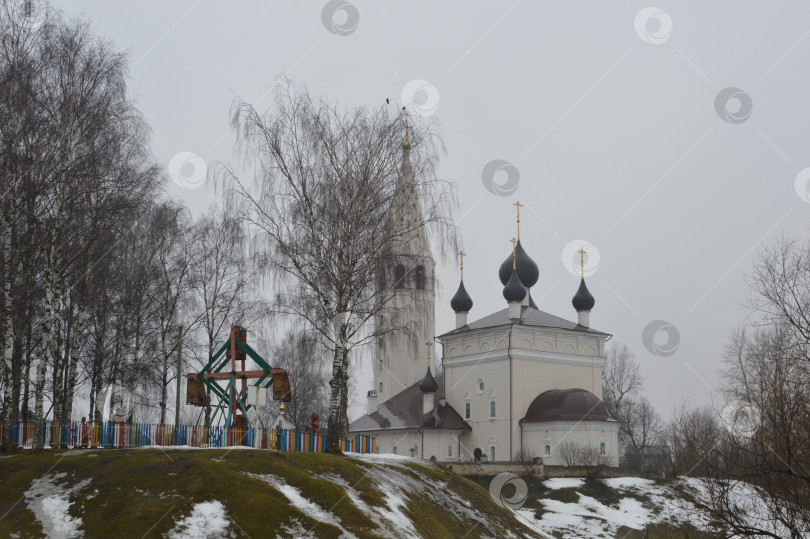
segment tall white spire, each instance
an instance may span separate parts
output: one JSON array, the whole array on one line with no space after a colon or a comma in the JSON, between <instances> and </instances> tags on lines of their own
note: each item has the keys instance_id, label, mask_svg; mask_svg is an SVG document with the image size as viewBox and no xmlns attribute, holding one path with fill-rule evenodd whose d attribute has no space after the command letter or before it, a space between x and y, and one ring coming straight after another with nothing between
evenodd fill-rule
<instances>
[{"instance_id":1,"label":"tall white spire","mask_svg":"<svg viewBox=\"0 0 810 539\"><path fill-rule=\"evenodd\" d=\"M384 311L375 322L378 328L398 328L381 335L374 347L374 388L369 394L369 411L420 380L422 376L424 343L433 341L435 333L435 265L425 225L416 181L410 159L411 144L406 122L406 131L402 146L402 163L389 209L387 224L389 261L381 271L382 278L377 284L395 292Z\"/></svg>"}]
</instances>

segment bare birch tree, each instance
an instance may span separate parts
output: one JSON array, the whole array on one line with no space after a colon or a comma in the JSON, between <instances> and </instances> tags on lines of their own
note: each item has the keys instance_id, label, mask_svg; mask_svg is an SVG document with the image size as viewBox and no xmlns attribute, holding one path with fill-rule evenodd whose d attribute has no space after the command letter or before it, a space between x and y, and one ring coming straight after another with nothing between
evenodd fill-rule
<instances>
[{"instance_id":1,"label":"bare birch tree","mask_svg":"<svg viewBox=\"0 0 810 539\"><path fill-rule=\"evenodd\" d=\"M375 279L393 245L406 241L423 223L413 223L401 228L386 226L389 209L396 190L398 174L407 159L414 173L415 192L420 195L425 225L433 231L441 251L447 239L453 240L450 217L454 196L449 184L436 179L435 170L439 148L434 132L414 126L407 150L403 151L404 117L390 114L382 107L345 107L312 97L306 90L298 90L289 82L277 89L275 105L264 114L238 98L232 106L232 121L240 154L256 172L254 182L244 182L231 170L226 170L226 181L234 186L235 201L265 247L259 260L265 264L276 288L275 307L278 313L306 321L329 345L333 354L328 425L328 452L339 452L338 438L347 435L349 351L390 328L374 327L373 322L395 291L374 289Z\"/></svg>"}]
</instances>

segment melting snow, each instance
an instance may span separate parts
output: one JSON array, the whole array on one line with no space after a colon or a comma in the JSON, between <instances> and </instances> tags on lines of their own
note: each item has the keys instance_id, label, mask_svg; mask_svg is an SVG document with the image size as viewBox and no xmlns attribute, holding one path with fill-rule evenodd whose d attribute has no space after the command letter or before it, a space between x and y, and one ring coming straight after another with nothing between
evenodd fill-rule
<instances>
[{"instance_id":1,"label":"melting snow","mask_svg":"<svg viewBox=\"0 0 810 539\"><path fill-rule=\"evenodd\" d=\"M566 478L562 477L560 478L552 478L544 481L543 484L548 488L553 490L565 488L577 488L581 487L584 483L584 478Z\"/></svg>"},{"instance_id":2,"label":"melting snow","mask_svg":"<svg viewBox=\"0 0 810 539\"><path fill-rule=\"evenodd\" d=\"M69 515L69 509L72 503L69 498L72 493L85 487L91 482L88 478L68 488L63 485L58 485L56 481L65 478L66 473L56 473L49 476L47 475L33 481L30 488L25 494L27 506L33 512L36 519L41 523L43 532L48 539L65 539L82 535L80 531L82 523L81 518Z\"/></svg>"},{"instance_id":3,"label":"melting snow","mask_svg":"<svg viewBox=\"0 0 810 539\"><path fill-rule=\"evenodd\" d=\"M229 523L224 507L220 501L201 502L194 506L191 514L178 522L173 530L165 536L170 539L214 539L232 536L228 530Z\"/></svg>"},{"instance_id":4,"label":"melting snow","mask_svg":"<svg viewBox=\"0 0 810 539\"><path fill-rule=\"evenodd\" d=\"M299 489L291 485L286 484L281 479L269 474L259 474L247 473L249 476L266 482L285 496L293 506L301 511L308 516L319 521L339 528L343 533L342 537L353 538L357 537L353 534L345 530L340 524L339 518L302 496Z\"/></svg>"}]
</instances>

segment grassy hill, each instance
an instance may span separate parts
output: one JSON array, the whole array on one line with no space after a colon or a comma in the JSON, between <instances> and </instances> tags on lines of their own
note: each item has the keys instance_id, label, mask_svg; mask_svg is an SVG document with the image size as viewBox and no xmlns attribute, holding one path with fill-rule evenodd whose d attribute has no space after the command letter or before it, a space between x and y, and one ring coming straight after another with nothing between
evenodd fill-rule
<instances>
[{"instance_id":1,"label":"grassy hill","mask_svg":"<svg viewBox=\"0 0 810 539\"><path fill-rule=\"evenodd\" d=\"M0 457L0 537L271 537L510 537L537 537L509 511L494 504L486 489L430 462L401 458L368 456L362 457L249 450L136 449L132 450L91 450L24 452Z\"/></svg>"}]
</instances>

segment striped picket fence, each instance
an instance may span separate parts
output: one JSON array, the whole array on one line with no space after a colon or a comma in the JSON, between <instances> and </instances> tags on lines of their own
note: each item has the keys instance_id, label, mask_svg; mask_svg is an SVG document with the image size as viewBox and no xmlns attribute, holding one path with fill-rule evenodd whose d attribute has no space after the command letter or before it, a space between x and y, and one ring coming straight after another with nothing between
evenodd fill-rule
<instances>
[{"instance_id":1,"label":"striped picket fence","mask_svg":"<svg viewBox=\"0 0 810 539\"><path fill-rule=\"evenodd\" d=\"M278 429L259 429L239 427L207 427L195 425L169 425L134 423L90 423L74 421L70 422L45 422L41 433L45 447L90 448L132 448L156 446L187 446L201 448L222 448L242 446L283 451L306 452L325 452L327 444L326 436L294 430ZM372 453L376 452L376 440L373 436L359 436L349 439L340 439L339 446L344 452ZM34 422L20 422L11 425L14 446L32 448L35 431Z\"/></svg>"}]
</instances>

